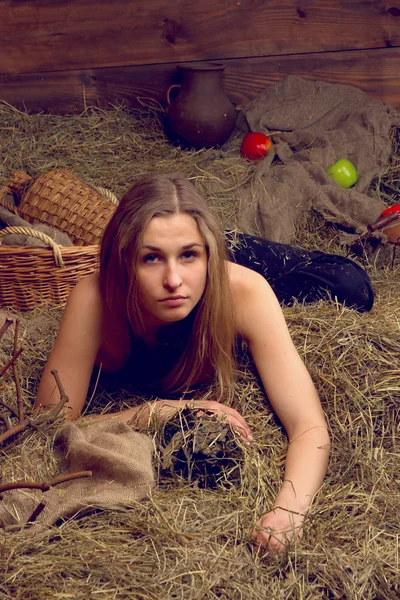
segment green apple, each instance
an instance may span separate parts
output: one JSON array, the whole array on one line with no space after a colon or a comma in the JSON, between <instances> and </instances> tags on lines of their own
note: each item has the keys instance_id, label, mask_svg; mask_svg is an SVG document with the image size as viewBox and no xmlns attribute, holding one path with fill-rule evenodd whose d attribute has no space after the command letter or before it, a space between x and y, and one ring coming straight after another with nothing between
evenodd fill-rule
<instances>
[{"instance_id":1,"label":"green apple","mask_svg":"<svg viewBox=\"0 0 400 600\"><path fill-rule=\"evenodd\" d=\"M345 188L349 188L355 184L358 180L358 175L356 167L348 160L343 158L338 160L326 170L326 173L332 177L341 187Z\"/></svg>"}]
</instances>

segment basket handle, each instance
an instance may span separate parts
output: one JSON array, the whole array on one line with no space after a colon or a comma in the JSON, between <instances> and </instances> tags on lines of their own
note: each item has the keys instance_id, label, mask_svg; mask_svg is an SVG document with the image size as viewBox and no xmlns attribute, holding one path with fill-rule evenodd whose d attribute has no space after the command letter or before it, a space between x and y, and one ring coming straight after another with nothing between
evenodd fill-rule
<instances>
[{"instance_id":1,"label":"basket handle","mask_svg":"<svg viewBox=\"0 0 400 600\"><path fill-rule=\"evenodd\" d=\"M16 226L14 227L8 227L4 229L0 230L0 246L1 244L1 238L6 236L10 234L21 234L33 237L39 239L49 246L50 246L53 251L54 260L57 267L65 267L60 248L54 241L54 240L47 235L37 230L25 227L20 227Z\"/></svg>"},{"instance_id":2,"label":"basket handle","mask_svg":"<svg viewBox=\"0 0 400 600\"><path fill-rule=\"evenodd\" d=\"M119 202L116 195L110 190L106 188L102 187L94 186L96 185L87 184L106 199L108 200L113 204L117 205L120 203Z\"/></svg>"}]
</instances>

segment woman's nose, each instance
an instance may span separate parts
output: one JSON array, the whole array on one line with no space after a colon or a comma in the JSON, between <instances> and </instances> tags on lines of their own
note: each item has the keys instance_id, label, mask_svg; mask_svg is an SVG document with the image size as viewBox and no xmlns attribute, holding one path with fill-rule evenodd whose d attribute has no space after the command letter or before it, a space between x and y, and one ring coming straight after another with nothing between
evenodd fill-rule
<instances>
[{"instance_id":1,"label":"woman's nose","mask_svg":"<svg viewBox=\"0 0 400 600\"><path fill-rule=\"evenodd\" d=\"M164 282L164 286L174 290L180 286L182 282L180 273L177 265L168 265L165 275Z\"/></svg>"}]
</instances>

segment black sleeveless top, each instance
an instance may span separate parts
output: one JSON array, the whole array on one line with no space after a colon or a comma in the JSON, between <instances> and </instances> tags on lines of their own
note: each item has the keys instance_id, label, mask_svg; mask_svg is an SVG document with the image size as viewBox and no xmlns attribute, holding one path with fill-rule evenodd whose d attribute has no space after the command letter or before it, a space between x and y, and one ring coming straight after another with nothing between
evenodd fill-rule
<instances>
[{"instance_id":1,"label":"black sleeveless top","mask_svg":"<svg viewBox=\"0 0 400 600\"><path fill-rule=\"evenodd\" d=\"M191 335L198 308L198 304L184 319L160 328L156 342L149 347L142 338L130 334L131 342L131 351L127 362L121 370L111 373L101 373L99 382L106 388L117 386L134 390L135 392L157 394L162 392L160 382L172 369L181 357L187 346Z\"/></svg>"}]
</instances>

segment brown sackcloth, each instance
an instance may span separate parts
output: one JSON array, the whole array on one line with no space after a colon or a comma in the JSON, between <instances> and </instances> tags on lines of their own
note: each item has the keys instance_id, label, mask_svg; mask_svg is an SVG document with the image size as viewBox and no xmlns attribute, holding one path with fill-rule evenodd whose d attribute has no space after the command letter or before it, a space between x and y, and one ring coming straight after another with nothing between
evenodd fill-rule
<instances>
[{"instance_id":1,"label":"brown sackcloth","mask_svg":"<svg viewBox=\"0 0 400 600\"><path fill-rule=\"evenodd\" d=\"M151 462L152 456L152 441L149 437L134 430L120 420L114 419L84 426L71 423L62 426L56 436L56 446L59 459L64 462L63 473L71 473L90 469L94 476L70 481L56 486L45 492L34 490L13 490L4 492L0 507L0 518L6 526L26 523L40 502L44 501L46 505L35 521L30 530L32 534L40 532L44 528L54 524L61 518L68 518L95 508L119 507L128 506L144 498L154 484L154 475ZM36 463L33 456L32 464Z\"/></svg>"},{"instance_id":2,"label":"brown sackcloth","mask_svg":"<svg viewBox=\"0 0 400 600\"><path fill-rule=\"evenodd\" d=\"M7 227L23 227L36 230L45 234L55 241L56 244L63 246L71 246L73 245L71 240L67 234L55 228L43 223L32 224L13 213L4 207L0 205L0 229ZM35 237L21 234L10 234L3 237L1 241L2 244L7 245L32 246L47 247L47 244L43 241Z\"/></svg>"},{"instance_id":3,"label":"brown sackcloth","mask_svg":"<svg viewBox=\"0 0 400 600\"><path fill-rule=\"evenodd\" d=\"M365 233L367 224L373 222L384 209L384 203L366 194L373 178L384 171L391 153L390 126L398 122L391 111L391 107L369 96L355 87L308 80L290 76L267 88L245 106L238 117L234 133L223 148L228 151L238 146L244 134L250 131L261 131L271 135L274 143L275 156L280 160L273 162L274 152L270 151L265 159L256 162L251 182L240 191L238 225L243 230L277 242L288 243L294 240L295 226L301 214L314 209L324 216L327 221L337 223L358 233ZM360 178L352 189L343 189L325 173L326 169L340 158L346 158L356 165Z\"/></svg>"}]
</instances>

